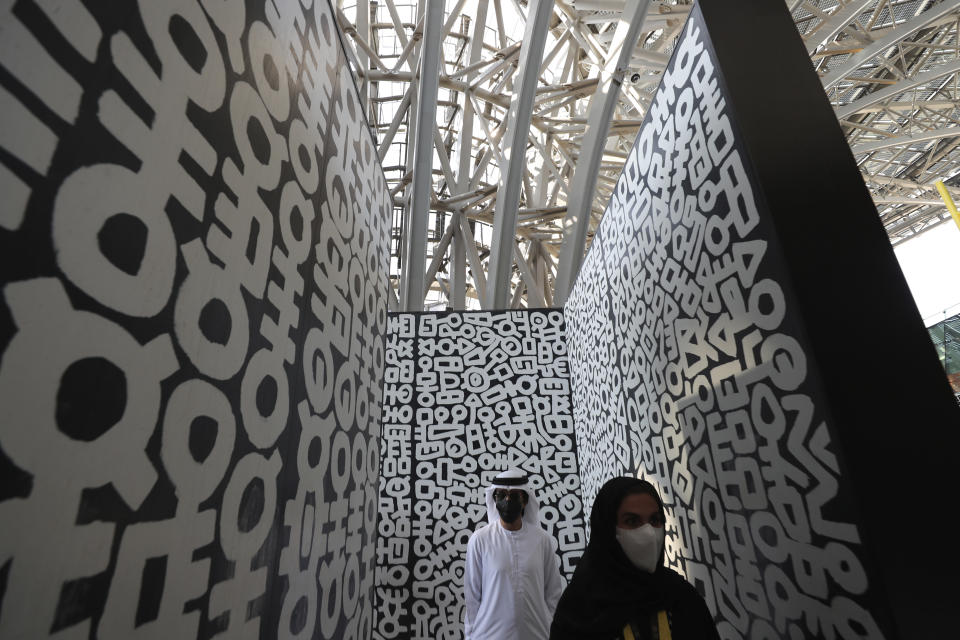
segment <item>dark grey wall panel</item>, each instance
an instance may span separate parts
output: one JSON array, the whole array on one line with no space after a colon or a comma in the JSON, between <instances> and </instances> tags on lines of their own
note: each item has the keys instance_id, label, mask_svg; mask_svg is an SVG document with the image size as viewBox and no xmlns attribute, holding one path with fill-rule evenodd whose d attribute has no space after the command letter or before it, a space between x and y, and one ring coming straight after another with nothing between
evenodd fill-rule
<instances>
[{"instance_id":1,"label":"dark grey wall panel","mask_svg":"<svg viewBox=\"0 0 960 640\"><path fill-rule=\"evenodd\" d=\"M387 339L377 575L376 638L430 640L437 638L452 640L463 637L463 572L467 541L474 530L488 522L483 492L497 473L511 466L528 472L539 501L541 523L556 540L561 572L569 578L585 546L585 539L562 313L556 310L521 310L517 311L390 314Z\"/></svg>"},{"instance_id":2,"label":"dark grey wall panel","mask_svg":"<svg viewBox=\"0 0 960 640\"><path fill-rule=\"evenodd\" d=\"M702 589L725 638L836 637L930 637L943 628L950 570L939 585L901 535L941 502L960 419L892 252L842 134L782 3L708 0L691 12L565 309L585 507L609 475L638 473L660 485L669 512L668 561ZM937 533L932 548L951 548L947 533ZM875 388L879 372L887 382Z\"/></svg>"},{"instance_id":3,"label":"dark grey wall panel","mask_svg":"<svg viewBox=\"0 0 960 640\"><path fill-rule=\"evenodd\" d=\"M368 638L371 629L381 397L386 321L389 198L328 2L231 1L51 2L25 0L0 7L0 192L0 588L0 636L7 638L76 637Z\"/></svg>"}]
</instances>

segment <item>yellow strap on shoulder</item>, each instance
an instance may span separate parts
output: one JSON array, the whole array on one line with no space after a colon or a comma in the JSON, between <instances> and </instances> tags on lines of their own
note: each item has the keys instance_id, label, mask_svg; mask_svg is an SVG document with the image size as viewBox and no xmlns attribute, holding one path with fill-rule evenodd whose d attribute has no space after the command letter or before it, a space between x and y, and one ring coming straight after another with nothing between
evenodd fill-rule
<instances>
[{"instance_id":1,"label":"yellow strap on shoulder","mask_svg":"<svg viewBox=\"0 0 960 640\"><path fill-rule=\"evenodd\" d=\"M636 640L634 635L630 624L629 623L624 626L623 632L623 636L624 640Z\"/></svg>"},{"instance_id":2,"label":"yellow strap on shoulder","mask_svg":"<svg viewBox=\"0 0 960 640\"><path fill-rule=\"evenodd\" d=\"M657 613L659 640L671 640L671 634L666 611L662 610Z\"/></svg>"}]
</instances>

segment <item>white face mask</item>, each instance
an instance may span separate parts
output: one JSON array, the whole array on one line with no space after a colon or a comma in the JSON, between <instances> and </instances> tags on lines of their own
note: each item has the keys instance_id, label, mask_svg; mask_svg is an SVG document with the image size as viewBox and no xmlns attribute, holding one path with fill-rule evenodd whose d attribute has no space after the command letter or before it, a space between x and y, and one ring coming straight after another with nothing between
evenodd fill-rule
<instances>
[{"instance_id":1,"label":"white face mask","mask_svg":"<svg viewBox=\"0 0 960 640\"><path fill-rule=\"evenodd\" d=\"M616 528L616 538L624 552L633 565L639 569L648 573L653 573L658 565L660 553L664 543L665 531L664 527L656 528L649 523L635 529L626 529Z\"/></svg>"}]
</instances>

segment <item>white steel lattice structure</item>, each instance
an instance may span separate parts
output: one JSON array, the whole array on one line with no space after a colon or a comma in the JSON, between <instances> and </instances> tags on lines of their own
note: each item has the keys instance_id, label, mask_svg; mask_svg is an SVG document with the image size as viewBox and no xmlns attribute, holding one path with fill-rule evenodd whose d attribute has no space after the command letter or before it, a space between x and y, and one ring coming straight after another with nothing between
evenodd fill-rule
<instances>
[{"instance_id":1,"label":"white steel lattice structure","mask_svg":"<svg viewBox=\"0 0 960 640\"><path fill-rule=\"evenodd\" d=\"M391 276L394 309L541 307L562 305L692 3L685 0L341 0L338 15L394 200ZM951 218L933 184L942 179L956 198L960 195L960 0L790 0L786 2L849 142L891 241L896 244Z\"/></svg>"}]
</instances>

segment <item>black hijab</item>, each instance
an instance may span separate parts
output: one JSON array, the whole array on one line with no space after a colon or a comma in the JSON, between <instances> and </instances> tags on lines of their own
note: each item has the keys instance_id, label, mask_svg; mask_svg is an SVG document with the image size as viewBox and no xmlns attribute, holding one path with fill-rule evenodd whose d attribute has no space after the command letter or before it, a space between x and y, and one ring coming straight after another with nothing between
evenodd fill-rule
<instances>
[{"instance_id":1,"label":"black hijab","mask_svg":"<svg viewBox=\"0 0 960 640\"><path fill-rule=\"evenodd\" d=\"M657 569L651 574L636 568L626 556L616 538L617 513L623 498L636 493L644 493L652 496L663 513L663 503L655 488L649 482L629 477L617 477L606 482L598 493L591 514L591 534L587 549L578 564L573 577L558 603L550 635L551 640L610 640L616 637L627 623L660 610L671 609L674 603L688 596L691 588L681 576L663 565L664 555L662 549Z\"/></svg>"}]
</instances>

